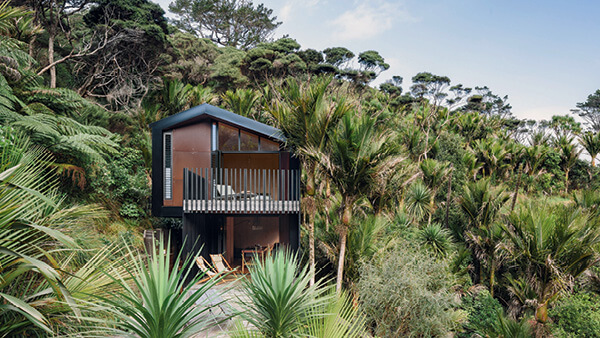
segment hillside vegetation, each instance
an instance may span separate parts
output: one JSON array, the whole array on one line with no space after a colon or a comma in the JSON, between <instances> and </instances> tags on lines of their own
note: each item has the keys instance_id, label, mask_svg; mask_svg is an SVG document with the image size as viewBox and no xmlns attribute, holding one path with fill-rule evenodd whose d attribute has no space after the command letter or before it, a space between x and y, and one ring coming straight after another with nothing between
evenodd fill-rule
<instances>
[{"instance_id":1,"label":"hillside vegetation","mask_svg":"<svg viewBox=\"0 0 600 338\"><path fill-rule=\"evenodd\" d=\"M269 8L243 1L176 0L170 7L176 19L168 21L159 5L143 0L104 0L54 1L22 0L0 4L0 336L134 332L129 321L146 302L127 308L116 300L124 294L136 298L136 287L143 290L146 280L130 289L132 272L165 268L158 257L147 270L143 266L141 238L144 228L180 229L180 219L157 219L150 215L151 157L150 123L200 104L209 103L281 129L302 165L302 257L285 254L271 258L252 275L258 278L275 268L303 277L283 281L294 285L302 308L287 309L303 319L279 331L266 324L257 335L285 337L303 334L328 337L336 322L325 314L312 322L308 313L341 313L349 318L339 336L370 334L380 337L424 336L600 336L600 310L596 304L600 294L600 171L595 162L600 150L600 90L590 94L573 114L557 115L544 122L515 118L508 97L496 94L483 84L454 84L448 77L425 72L413 75L411 88L403 88L401 75L374 87L371 83L390 67L376 50L356 52L336 45L324 50L304 49L292 37L270 38L279 24ZM246 282L249 291L261 296L260 287ZM272 305L265 301L260 316L267 316ZM334 282L340 296L325 291ZM163 278L177 293L181 285ZM251 335L240 327L233 336Z\"/></svg>"}]
</instances>

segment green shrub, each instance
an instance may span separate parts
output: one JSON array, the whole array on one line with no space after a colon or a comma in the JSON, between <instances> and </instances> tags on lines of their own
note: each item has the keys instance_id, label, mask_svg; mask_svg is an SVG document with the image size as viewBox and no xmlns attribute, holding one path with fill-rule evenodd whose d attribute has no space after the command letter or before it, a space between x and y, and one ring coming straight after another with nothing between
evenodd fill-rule
<instances>
[{"instance_id":1,"label":"green shrub","mask_svg":"<svg viewBox=\"0 0 600 338\"><path fill-rule=\"evenodd\" d=\"M404 241L399 241L398 245L388 250L380 252L362 266L361 278L357 285L360 305L367 316L371 328L374 334L381 337L394 337L407 336L412 337L445 336L455 327L461 312L456 310L456 303L451 288L453 284L453 277L448 273L446 261L435 259L430 253L424 252Z\"/></svg>"},{"instance_id":2,"label":"green shrub","mask_svg":"<svg viewBox=\"0 0 600 338\"><path fill-rule=\"evenodd\" d=\"M558 337L600 337L600 297L594 294L581 292L574 294L559 300L555 306L550 310L549 314L554 322L552 325L552 333Z\"/></svg>"},{"instance_id":3,"label":"green shrub","mask_svg":"<svg viewBox=\"0 0 600 338\"><path fill-rule=\"evenodd\" d=\"M140 151L132 148L122 148L119 155L110 160L105 166L100 167L92 178L90 186L94 194L102 201L118 210L119 214L124 217L133 219L146 217L149 214L147 206L150 193L150 188L143 158Z\"/></svg>"},{"instance_id":4,"label":"green shrub","mask_svg":"<svg viewBox=\"0 0 600 338\"><path fill-rule=\"evenodd\" d=\"M460 336L469 337L474 333L482 334L486 331L492 328L497 320L497 313L503 311L500 303L490 295L489 291L484 290L474 295L465 296L462 300L462 307L468 314L468 322L464 324L465 332Z\"/></svg>"}]
</instances>

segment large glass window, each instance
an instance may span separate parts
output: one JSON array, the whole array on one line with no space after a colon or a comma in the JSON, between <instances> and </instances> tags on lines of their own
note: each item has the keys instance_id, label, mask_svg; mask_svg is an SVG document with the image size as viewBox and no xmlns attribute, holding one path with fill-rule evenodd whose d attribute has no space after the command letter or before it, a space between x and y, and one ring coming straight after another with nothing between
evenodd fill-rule
<instances>
[{"instance_id":1,"label":"large glass window","mask_svg":"<svg viewBox=\"0 0 600 338\"><path fill-rule=\"evenodd\" d=\"M220 123L218 132L219 146L219 150L224 151L239 151L239 129L235 128Z\"/></svg>"},{"instance_id":2,"label":"large glass window","mask_svg":"<svg viewBox=\"0 0 600 338\"><path fill-rule=\"evenodd\" d=\"M259 137L256 135L243 131L241 131L240 136L240 150L243 151L258 151L259 149Z\"/></svg>"},{"instance_id":3,"label":"large glass window","mask_svg":"<svg viewBox=\"0 0 600 338\"><path fill-rule=\"evenodd\" d=\"M258 151L265 152L276 152L280 150L280 144L252 133L222 123L218 123L218 132L216 129L216 124L213 125L213 137L218 133L218 148L212 150L229 151L258 152Z\"/></svg>"},{"instance_id":4,"label":"large glass window","mask_svg":"<svg viewBox=\"0 0 600 338\"><path fill-rule=\"evenodd\" d=\"M279 143L275 142L272 141L261 137L260 144L260 150L263 151L279 151Z\"/></svg>"}]
</instances>

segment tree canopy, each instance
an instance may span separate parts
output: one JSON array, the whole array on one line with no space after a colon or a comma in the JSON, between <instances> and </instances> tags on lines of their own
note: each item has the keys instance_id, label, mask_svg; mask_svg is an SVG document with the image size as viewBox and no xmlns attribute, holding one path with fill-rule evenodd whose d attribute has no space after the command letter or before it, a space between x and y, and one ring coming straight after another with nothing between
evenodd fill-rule
<instances>
[{"instance_id":1,"label":"tree canopy","mask_svg":"<svg viewBox=\"0 0 600 338\"><path fill-rule=\"evenodd\" d=\"M179 28L203 38L207 38L216 43L223 46L230 46L245 49L255 46L261 42L267 41L274 29L282 23L276 21L277 17L273 15L273 10L268 8L263 4L255 5L250 1L242 0L177 0L169 5L169 10L178 17L173 21Z\"/></svg>"}]
</instances>

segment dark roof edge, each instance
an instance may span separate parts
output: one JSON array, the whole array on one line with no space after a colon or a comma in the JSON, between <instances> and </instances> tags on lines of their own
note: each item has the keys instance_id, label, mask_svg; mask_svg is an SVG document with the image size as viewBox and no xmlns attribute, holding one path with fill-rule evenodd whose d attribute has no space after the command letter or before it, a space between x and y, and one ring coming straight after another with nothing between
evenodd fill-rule
<instances>
[{"instance_id":1,"label":"dark roof edge","mask_svg":"<svg viewBox=\"0 0 600 338\"><path fill-rule=\"evenodd\" d=\"M223 109L204 103L204 104L197 106L154 122L149 125L152 129L164 130L185 122L189 120L203 115L207 115L230 124L250 130L283 142L287 141L281 130L265 124Z\"/></svg>"}]
</instances>

